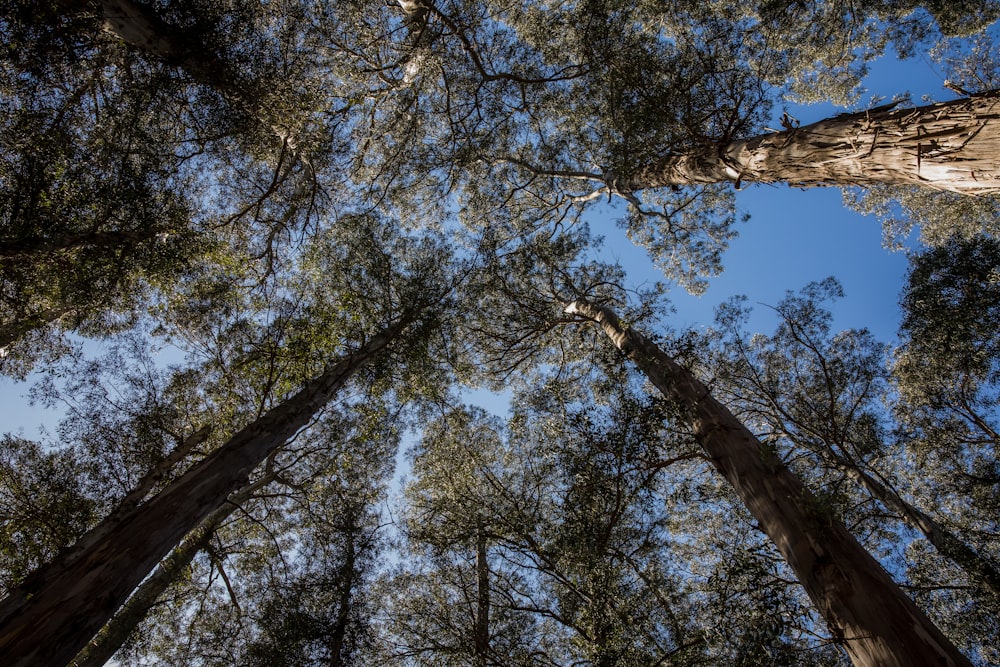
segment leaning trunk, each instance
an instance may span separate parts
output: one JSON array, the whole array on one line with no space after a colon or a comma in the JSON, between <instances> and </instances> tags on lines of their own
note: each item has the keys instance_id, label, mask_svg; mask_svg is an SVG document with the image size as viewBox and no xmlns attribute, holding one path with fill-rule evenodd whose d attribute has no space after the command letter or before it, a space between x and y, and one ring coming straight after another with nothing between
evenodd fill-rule
<instances>
[{"instance_id":1,"label":"leaning trunk","mask_svg":"<svg viewBox=\"0 0 1000 667\"><path fill-rule=\"evenodd\" d=\"M1000 193L1000 91L993 91L954 101L915 108L896 109L891 105L857 113L843 114L813 124L720 145L710 143L703 150L682 155L667 156L629 176L610 181L609 185L625 192L668 186L729 182L786 183L793 186L910 185L921 185L963 194L983 195Z\"/></svg>"},{"instance_id":2,"label":"leaning trunk","mask_svg":"<svg viewBox=\"0 0 1000 667\"><path fill-rule=\"evenodd\" d=\"M194 81L214 90L224 97L230 105L254 118L263 125L286 147L297 155L297 145L290 129L273 120L270 105L260 90L250 93L254 88L239 71L239 67L203 44L198 43L182 28L168 24L159 16L151 5L135 0L57 0L70 12L97 12L103 31L167 64L181 68Z\"/></svg>"},{"instance_id":3,"label":"leaning trunk","mask_svg":"<svg viewBox=\"0 0 1000 667\"><path fill-rule=\"evenodd\" d=\"M272 473L261 478L229 497L226 502L205 519L203 523L185 537L181 544L163 560L114 616L72 661L69 667L100 667L106 664L121 647L132 632L147 616L150 610L161 596L183 573L199 552L205 549L220 525L258 491L266 486L277 477Z\"/></svg>"},{"instance_id":4,"label":"leaning trunk","mask_svg":"<svg viewBox=\"0 0 1000 667\"><path fill-rule=\"evenodd\" d=\"M309 422L315 412L328 402L356 371L384 352L390 343L406 327L406 319L383 331L306 385L301 391L238 432L228 442L146 502L119 517L111 517L87 533L65 555L35 571L0 604L0 665L17 666L66 664L99 631L156 564L190 531L221 505L231 493L246 485L250 473L270 454Z\"/></svg>"},{"instance_id":5,"label":"leaning trunk","mask_svg":"<svg viewBox=\"0 0 1000 667\"><path fill-rule=\"evenodd\" d=\"M923 534L929 543L943 556L949 559L965 571L974 585L982 586L1000 601L1000 571L988 558L978 553L969 545L928 515L906 501L893 490L853 464L836 456L833 461L864 487L870 495L890 510L899 514L907 525Z\"/></svg>"},{"instance_id":6,"label":"leaning trunk","mask_svg":"<svg viewBox=\"0 0 1000 667\"><path fill-rule=\"evenodd\" d=\"M706 386L645 337L622 326L611 311L577 300L565 311L599 323L615 345L633 361L664 396L676 402L690 429L719 472L728 480L762 529L772 539L828 625L833 638L842 645L855 665L866 667L972 666L969 662L898 587L839 521L829 514L774 453L764 447L732 413L712 397Z\"/></svg>"}]
</instances>

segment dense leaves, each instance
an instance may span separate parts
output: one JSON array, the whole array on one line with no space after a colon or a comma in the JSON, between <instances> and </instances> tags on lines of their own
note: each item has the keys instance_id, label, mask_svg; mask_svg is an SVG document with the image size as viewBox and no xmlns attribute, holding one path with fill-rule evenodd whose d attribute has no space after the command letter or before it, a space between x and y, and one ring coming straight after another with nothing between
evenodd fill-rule
<instances>
[{"instance_id":1,"label":"dense leaves","mask_svg":"<svg viewBox=\"0 0 1000 667\"><path fill-rule=\"evenodd\" d=\"M922 54L941 37L972 35L1000 14L995 0L850 2L590 0L335 2L212 0L14 0L0 17L0 371L22 379L37 370L33 399L65 411L58 429L35 440L7 435L0 444L0 587L9 592L45 563L72 562L79 536L145 506L277 406L291 406L302 387L397 323L399 342L353 375L330 405L317 405L218 506L206 510L77 664L116 653L120 664L265 665L837 665L846 662L841 637L810 604L777 550L696 445L678 405L661 398L606 340L563 312L577 298L615 306L629 321L662 333L657 342L710 381L711 388L814 492L812 515L843 521L975 662L996 662L997 487L998 261L996 200L885 186L849 194L855 206L882 218L890 241L902 244L915 224L929 249L914 253L897 350L862 329L837 332L825 302L841 295L835 280L814 284L777 304L773 334L749 334L744 301L725 305L715 332L672 332L664 323L666 285L702 291L734 234L741 177L649 188L643 176L667 159L720 157L729 143L767 131L775 109L800 101L856 102L868 63L885 53ZM996 88L995 48L986 34L940 45L950 77L973 92ZM647 250L666 282L631 288L632 268L601 261L598 225L615 216L631 240ZM493 389L494 413L464 405L471 387Z\"/></svg>"}]
</instances>

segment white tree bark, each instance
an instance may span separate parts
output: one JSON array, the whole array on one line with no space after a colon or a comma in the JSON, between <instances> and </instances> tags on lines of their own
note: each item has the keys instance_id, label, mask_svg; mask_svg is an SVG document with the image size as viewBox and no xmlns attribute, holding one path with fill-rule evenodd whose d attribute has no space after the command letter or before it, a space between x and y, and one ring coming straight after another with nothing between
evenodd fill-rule
<instances>
[{"instance_id":1,"label":"white tree bark","mask_svg":"<svg viewBox=\"0 0 1000 667\"><path fill-rule=\"evenodd\" d=\"M713 397L706 386L641 334L622 326L611 310L578 300L567 307L566 312L598 323L616 346L632 360L665 397L675 401L696 439L776 546L827 623L832 635L858 667L972 667L970 663L894 583L886 572L778 459L724 406Z\"/></svg>"},{"instance_id":2,"label":"white tree bark","mask_svg":"<svg viewBox=\"0 0 1000 667\"><path fill-rule=\"evenodd\" d=\"M700 152L667 156L629 176L607 184L622 191L636 191L648 188L723 182L746 183L786 183L793 186L839 186L884 184L925 186L970 195L991 195L1000 193L1000 91L991 91L954 101L915 108L894 109L894 105L832 117L810 125L719 145L710 145Z\"/></svg>"}]
</instances>

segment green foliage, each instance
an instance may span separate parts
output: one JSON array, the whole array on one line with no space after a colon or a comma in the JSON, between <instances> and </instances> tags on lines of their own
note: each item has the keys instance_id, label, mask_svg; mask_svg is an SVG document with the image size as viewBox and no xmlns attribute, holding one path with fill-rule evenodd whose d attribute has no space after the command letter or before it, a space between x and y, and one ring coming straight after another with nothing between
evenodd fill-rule
<instances>
[{"instance_id":1,"label":"green foliage","mask_svg":"<svg viewBox=\"0 0 1000 667\"><path fill-rule=\"evenodd\" d=\"M774 104L785 100L853 102L867 64L891 46L909 56L944 34L972 32L997 16L996 1L764 2L621 0L405 3L179 0L135 4L156 37L140 44L99 16L100 3L14 1L0 24L0 371L23 378L39 360L49 378L35 396L68 406L57 449L7 437L0 462L1 568L8 587L73 541L204 425L213 432L154 481L150 494L391 322L409 321L402 344L353 380L349 394L266 462L253 481L267 482L215 531L120 655L122 664L469 664L483 659L481 608L489 606L488 661L493 664L836 664L841 661L776 554L693 447L672 406L648 397L641 380L589 332L572 329L562 309L576 298L630 305L626 320L641 324L663 314L662 285L629 292L625 268L593 259L599 244L584 221L605 196L627 202L620 226L649 252L667 279L697 293L714 274L741 218L728 184L629 192L622 187L664 158L708 151L764 130ZM918 257L907 296L906 342L893 369L900 416L922 461L947 462L927 484L891 443L885 347L864 330L836 333L822 302L841 293L829 280L779 303L780 326L772 336L746 337L739 302L723 310L723 333L669 340L681 357L714 372L714 389L821 493L817 514L843 516L879 555L892 554L905 535L842 471L844 462L904 486L927 507L942 498L949 524L986 553L996 553L995 358L992 330L996 247L973 234L996 227L993 200L871 189L857 205L881 216L896 241L916 222L943 254ZM956 620L965 607L985 619L989 606L963 598L955 575L937 577L934 557L915 552L903 567L914 584L949 588L924 600L987 662L989 637ZM452 405L455 381L517 391L507 420ZM380 514L398 441L407 422L420 431L400 509ZM992 45L980 40L957 69L966 80L993 81ZM111 354L88 362L67 333L106 338ZM164 369L150 349L149 336L180 348L183 364ZM398 549L378 564L388 515L398 519ZM974 244L943 240L957 230Z\"/></svg>"},{"instance_id":2,"label":"green foliage","mask_svg":"<svg viewBox=\"0 0 1000 667\"><path fill-rule=\"evenodd\" d=\"M931 249L915 256L903 299L904 317L901 329L905 339L895 359L894 373L901 400L899 417L914 434L910 446L923 467L934 467L933 482L939 502L954 502L970 511L970 518L984 545L991 545L998 528L996 524L998 471L997 409L1000 404L998 346L995 323L1000 303L997 278L1000 267L1000 247L993 239L981 238L971 241L956 238L944 247Z\"/></svg>"},{"instance_id":3,"label":"green foliage","mask_svg":"<svg viewBox=\"0 0 1000 667\"><path fill-rule=\"evenodd\" d=\"M95 503L84 487L83 466L74 451L47 451L38 443L6 435L0 443L0 586L5 594L38 566L56 556L59 550L75 541L94 520L97 508Z\"/></svg>"}]
</instances>

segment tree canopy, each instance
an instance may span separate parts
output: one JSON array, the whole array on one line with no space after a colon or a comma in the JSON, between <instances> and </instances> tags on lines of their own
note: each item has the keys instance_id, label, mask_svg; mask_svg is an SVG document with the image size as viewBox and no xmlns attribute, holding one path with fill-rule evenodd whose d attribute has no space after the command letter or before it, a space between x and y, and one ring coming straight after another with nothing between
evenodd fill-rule
<instances>
[{"instance_id":1,"label":"tree canopy","mask_svg":"<svg viewBox=\"0 0 1000 667\"><path fill-rule=\"evenodd\" d=\"M986 665L999 661L1000 549L997 423L1000 160L1000 78L994 45L997 0L872 2L528 0L516 3L410 0L383 3L225 0L13 0L0 22L0 375L31 384L34 401L62 409L58 426L38 438L9 430L0 442L0 661L13 665L44 664L337 665ZM743 220L736 193L752 184L843 187L846 204L880 219L887 243L909 253L898 340L882 340L862 328L837 332L830 307L843 293L835 277L813 283L773 304L774 332L753 332L747 299L720 304L715 324L692 330L671 325L670 290L703 293ZM888 99L862 103L862 82L871 64L885 55L938 60L945 98L910 101L903 90L877 91ZM647 254L656 274L609 258L601 242L611 219ZM798 110L820 101L840 108L822 121L801 123Z\"/></svg>"}]
</instances>

